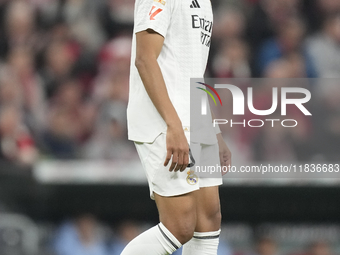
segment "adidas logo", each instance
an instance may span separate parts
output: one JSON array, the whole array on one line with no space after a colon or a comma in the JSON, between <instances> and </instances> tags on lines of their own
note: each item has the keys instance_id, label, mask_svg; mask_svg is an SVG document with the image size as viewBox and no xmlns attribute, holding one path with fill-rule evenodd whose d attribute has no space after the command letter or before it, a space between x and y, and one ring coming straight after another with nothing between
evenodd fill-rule
<instances>
[{"instance_id":1,"label":"adidas logo","mask_svg":"<svg viewBox=\"0 0 340 255\"><path fill-rule=\"evenodd\" d=\"M193 0L191 6L190 4L190 8L200 8L200 6L197 0Z\"/></svg>"}]
</instances>

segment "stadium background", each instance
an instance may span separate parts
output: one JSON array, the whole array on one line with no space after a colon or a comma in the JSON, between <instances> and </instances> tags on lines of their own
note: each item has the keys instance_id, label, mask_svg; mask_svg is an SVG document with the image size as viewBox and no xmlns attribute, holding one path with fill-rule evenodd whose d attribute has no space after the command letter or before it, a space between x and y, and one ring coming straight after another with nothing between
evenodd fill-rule
<instances>
[{"instance_id":1,"label":"stadium background","mask_svg":"<svg viewBox=\"0 0 340 255\"><path fill-rule=\"evenodd\" d=\"M124 245L142 230L157 222L157 212L154 204L148 197L148 189L133 144L126 139L126 110L134 0L0 0L0 255L28 254L89 255L119 254ZM225 78L259 77L280 78L340 78L340 0L212 0L215 13L213 40L207 76ZM268 181L256 184L238 183L227 184L220 188L223 217L223 232L219 255L245 254L276 255L308 254L313 255L332 255L340 252L340 208L339 204L340 192L338 182L291 183ZM331 90L323 89L320 105L324 125L307 124L286 140L280 129L261 134L261 139L248 133L224 134L236 157L249 163L264 160L286 160L297 163L317 157L327 160L339 160L340 154L340 86ZM315 126L321 136L310 145ZM266 141L265 146L258 141Z\"/></svg>"}]
</instances>

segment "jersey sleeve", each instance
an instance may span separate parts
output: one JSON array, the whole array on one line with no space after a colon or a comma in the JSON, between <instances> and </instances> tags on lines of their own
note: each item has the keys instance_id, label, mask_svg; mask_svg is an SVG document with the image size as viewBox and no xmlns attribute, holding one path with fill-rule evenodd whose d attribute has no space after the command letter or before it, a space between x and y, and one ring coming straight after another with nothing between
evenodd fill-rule
<instances>
[{"instance_id":1,"label":"jersey sleeve","mask_svg":"<svg viewBox=\"0 0 340 255\"><path fill-rule=\"evenodd\" d=\"M135 12L135 25L134 32L137 33L149 29L151 29L158 33L164 37L165 37L171 20L172 6L174 0L136 0L139 2L136 7Z\"/></svg>"}]
</instances>

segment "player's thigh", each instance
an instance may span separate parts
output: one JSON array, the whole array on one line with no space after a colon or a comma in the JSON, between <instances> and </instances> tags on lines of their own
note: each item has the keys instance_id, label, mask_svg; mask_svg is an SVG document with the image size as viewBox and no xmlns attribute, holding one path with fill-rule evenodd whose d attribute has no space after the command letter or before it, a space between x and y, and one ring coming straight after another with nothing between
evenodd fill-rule
<instances>
[{"instance_id":1,"label":"player's thigh","mask_svg":"<svg viewBox=\"0 0 340 255\"><path fill-rule=\"evenodd\" d=\"M159 213L160 220L177 239L183 244L191 239L196 225L196 198L195 194L197 191L178 196L168 197L161 196L155 193L154 194L156 203Z\"/></svg>"},{"instance_id":2,"label":"player's thigh","mask_svg":"<svg viewBox=\"0 0 340 255\"><path fill-rule=\"evenodd\" d=\"M201 188L195 193L196 201L196 212L197 216L196 227L195 232L205 232L216 231L220 229L221 221L221 214L219 194L219 186L214 186L210 187Z\"/></svg>"}]
</instances>

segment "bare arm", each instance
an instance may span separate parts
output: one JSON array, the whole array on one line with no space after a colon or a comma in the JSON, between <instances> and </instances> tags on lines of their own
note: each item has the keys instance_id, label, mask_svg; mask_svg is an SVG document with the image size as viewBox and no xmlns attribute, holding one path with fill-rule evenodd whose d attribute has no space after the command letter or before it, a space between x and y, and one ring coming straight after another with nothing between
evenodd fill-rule
<instances>
[{"instance_id":1,"label":"bare arm","mask_svg":"<svg viewBox=\"0 0 340 255\"><path fill-rule=\"evenodd\" d=\"M167 156L164 165L167 166L172 156L172 163L169 170L172 171L184 171L188 165L189 159L188 155L189 153L189 147L182 126L182 124L172 103L169 97L161 70L158 64L157 59L163 46L164 38L159 34L150 29L146 31L143 31L136 34L136 42L137 46L136 55L136 60L135 64L137 68L146 90L151 100L167 125Z\"/></svg>"}]
</instances>

